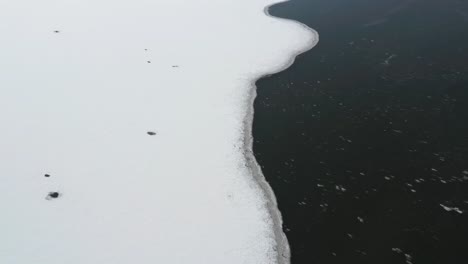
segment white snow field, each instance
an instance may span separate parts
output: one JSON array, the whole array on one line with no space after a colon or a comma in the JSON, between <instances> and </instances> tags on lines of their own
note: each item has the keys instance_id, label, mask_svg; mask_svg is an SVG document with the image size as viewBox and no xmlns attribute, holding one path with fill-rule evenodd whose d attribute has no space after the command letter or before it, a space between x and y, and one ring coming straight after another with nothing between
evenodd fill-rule
<instances>
[{"instance_id":1,"label":"white snow field","mask_svg":"<svg viewBox=\"0 0 468 264\"><path fill-rule=\"evenodd\" d=\"M206 264L289 263L289 249L283 233L279 229L280 219L274 198L251 156L250 147L251 103L255 94L253 81L262 75L275 72L288 66L296 55L312 47L318 38L315 32L298 23L268 16L263 9L276 1L270 0L111 0L0 0L0 264L112 264L197 263ZM58 198L47 197L50 192L58 192Z\"/></svg>"}]
</instances>

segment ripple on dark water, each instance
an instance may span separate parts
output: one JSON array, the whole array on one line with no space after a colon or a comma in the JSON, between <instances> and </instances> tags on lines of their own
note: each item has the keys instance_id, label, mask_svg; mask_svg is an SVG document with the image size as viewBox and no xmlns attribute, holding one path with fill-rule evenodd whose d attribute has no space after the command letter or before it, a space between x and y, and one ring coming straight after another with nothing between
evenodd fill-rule
<instances>
[{"instance_id":1,"label":"ripple on dark water","mask_svg":"<svg viewBox=\"0 0 468 264\"><path fill-rule=\"evenodd\" d=\"M285 230L292 249L292 263L468 263L468 15L468 2L451 0L394 0L384 1L362 0L294 0L274 6L269 10L272 15L298 20L317 30L320 35L320 43L309 52L298 57L295 64L286 71L258 81L253 129L255 154L265 176L274 190L283 216Z\"/></svg>"}]
</instances>

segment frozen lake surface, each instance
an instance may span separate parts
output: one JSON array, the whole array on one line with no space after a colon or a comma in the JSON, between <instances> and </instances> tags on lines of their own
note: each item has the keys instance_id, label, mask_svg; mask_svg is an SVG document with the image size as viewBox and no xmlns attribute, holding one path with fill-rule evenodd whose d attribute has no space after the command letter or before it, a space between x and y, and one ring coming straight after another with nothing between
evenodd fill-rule
<instances>
[{"instance_id":1,"label":"frozen lake surface","mask_svg":"<svg viewBox=\"0 0 468 264\"><path fill-rule=\"evenodd\" d=\"M290 249L279 227L280 221L275 202L250 153L251 104L254 93L253 81L263 75L277 71L289 65L297 54L313 46L317 40L317 34L300 24L267 16L263 9L276 1L269 0L208 1L154 0L121 1L57 0L39 1L22 0L3 3L0 12L1 47L0 52L0 161L0 209L0 263L22 264L165 263L288 263Z\"/></svg>"}]
</instances>

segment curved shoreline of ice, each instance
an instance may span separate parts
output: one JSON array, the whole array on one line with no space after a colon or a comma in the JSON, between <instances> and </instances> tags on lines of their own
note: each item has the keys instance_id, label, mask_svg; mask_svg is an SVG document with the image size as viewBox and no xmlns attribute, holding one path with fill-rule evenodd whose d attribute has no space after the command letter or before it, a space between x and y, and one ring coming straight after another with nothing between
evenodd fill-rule
<instances>
[{"instance_id":1,"label":"curved shoreline of ice","mask_svg":"<svg viewBox=\"0 0 468 264\"><path fill-rule=\"evenodd\" d=\"M54 1L42 2L25 0L8 2L0 11L0 26L2 46L0 50L0 117L3 127L0 131L0 207L4 213L0 219L0 263L94 264L99 263L127 264L132 263L285 263L289 261L289 251L274 197L251 153L251 130L256 80L285 68L292 63L296 55L311 47L319 39L310 31L294 22L268 16L268 6L275 1L267 0L214 1L110 0Z\"/></svg>"},{"instance_id":2,"label":"curved shoreline of ice","mask_svg":"<svg viewBox=\"0 0 468 264\"><path fill-rule=\"evenodd\" d=\"M256 82L263 78L285 70L293 64L297 56L301 55L316 46L319 41L319 35L317 31L298 21L273 16L269 13L269 9L276 4L287 2L292 0L284 0L272 4L265 7L264 14L275 19L279 19L298 24L312 33L312 36L309 43L303 47L291 52L288 56L290 58L286 63L267 73L260 74L258 77L254 78L250 85L250 95L248 101L247 113L244 122L244 144L246 160L248 161L252 176L266 196L267 207L270 215L273 221L273 227L277 249L277 264L290 264L290 249L288 241L282 227L282 218L281 213L278 208L276 197L271 187L268 183L253 153L253 142L252 127L254 120L254 102L257 95L256 88Z\"/></svg>"}]
</instances>

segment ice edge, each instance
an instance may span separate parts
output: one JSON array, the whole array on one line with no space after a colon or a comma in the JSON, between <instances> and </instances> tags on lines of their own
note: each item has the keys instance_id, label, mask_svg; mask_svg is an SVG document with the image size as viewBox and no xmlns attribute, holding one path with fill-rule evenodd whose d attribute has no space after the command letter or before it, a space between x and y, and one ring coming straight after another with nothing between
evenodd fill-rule
<instances>
[{"instance_id":1,"label":"ice edge","mask_svg":"<svg viewBox=\"0 0 468 264\"><path fill-rule=\"evenodd\" d=\"M290 67L294 62L297 56L313 48L319 41L319 35L317 31L298 21L273 16L269 12L270 7L280 3L287 2L291 0L279 1L269 5L264 8L264 14L275 19L283 20L295 23L301 26L310 32L313 36L307 46L301 49L292 51L287 62L283 65L279 65L276 70L266 73L260 74L250 81L249 94L247 101L247 110L243 121L244 125L243 130L243 135L244 155L247 162L247 166L255 182L259 186L266 198L265 205L273 223L274 238L275 242L277 264L289 264L291 255L288 241L286 236L282 229L282 217L277 205L277 201L274 192L264 176L260 167L257 162L253 153L253 137L252 132L254 116L254 102L257 95L256 88L256 82L265 77L282 71Z\"/></svg>"}]
</instances>

